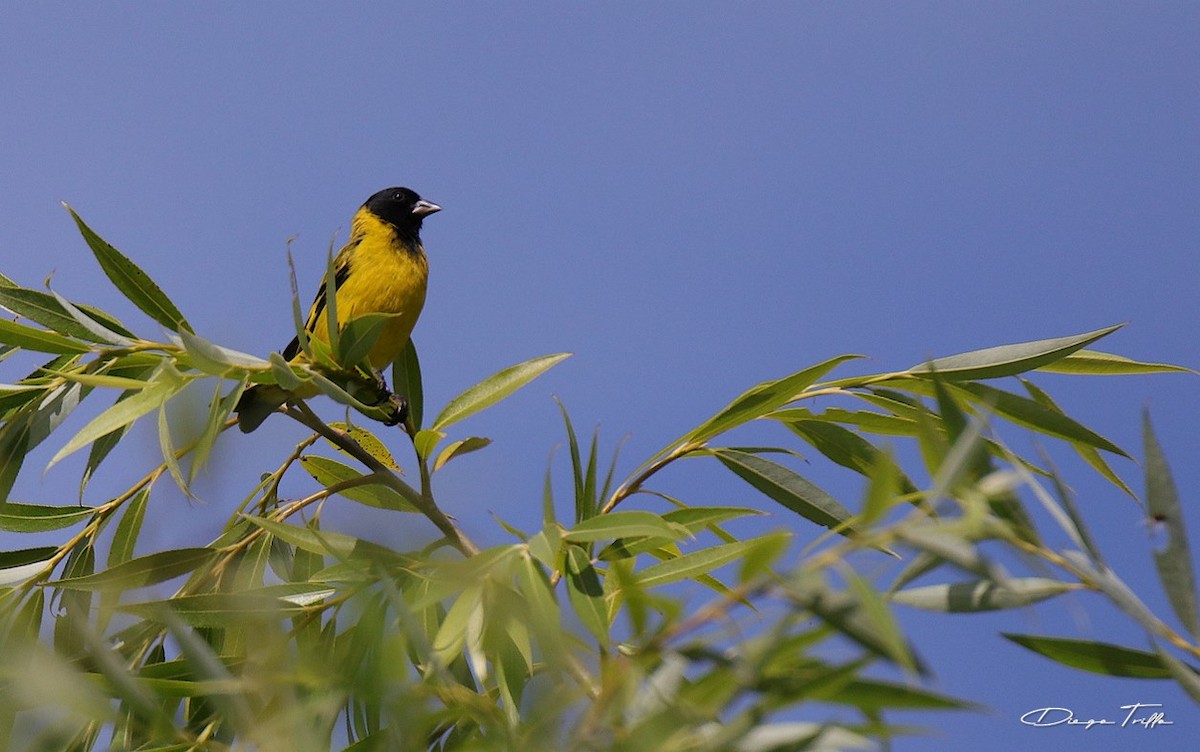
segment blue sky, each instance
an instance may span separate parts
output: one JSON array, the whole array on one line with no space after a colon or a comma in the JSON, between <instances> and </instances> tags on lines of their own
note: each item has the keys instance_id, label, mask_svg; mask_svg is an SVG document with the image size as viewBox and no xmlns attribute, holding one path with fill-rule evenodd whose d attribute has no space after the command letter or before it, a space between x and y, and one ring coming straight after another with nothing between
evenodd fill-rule
<instances>
[{"instance_id":1,"label":"blue sky","mask_svg":"<svg viewBox=\"0 0 1200 752\"><path fill-rule=\"evenodd\" d=\"M416 338L433 407L502 366L547 352L572 351L575 356L507 404L465 426L497 443L444 472L439 495L478 539L502 540L487 510L521 522L535 516L546 456L563 437L552 395L562 398L581 428L599 423L609 447L624 435L627 470L747 387L844 352L873 356L859 371L904 367L934 355L1131 323L1102 346L1128 356L1200 367L1196 283L1200 276L1199 8L1191 3L568 4L254 5L216 3L7 8L0 39L0 272L34 287L52 272L55 290L118 312L149 335L158 332L98 279L94 262L58 202L63 199L157 280L205 337L260 355L283 345L292 331L284 248L292 235L303 287L316 285L330 240L366 196L387 185L406 184L446 208L425 224L433 281ZM899 741L895 749L1056 747L1062 750L1134 749L1132 731L1023 728L1015 719L1033 706L1066 705L1097 717L1129 702L1164 702L1177 725L1142 733L1169 747L1200 726L1200 716L1171 685L1102 680L1035 659L996 636L998 630L1104 638L1144 647L1140 634L1104 605L1083 597L993 617L953 620L903 613L943 690L989 704L994 713L909 719L940 725L942 737ZM1148 403L1187 504L1198 487L1195 378L1177 375L1117 380L1042 379L1067 410L1140 455L1139 412ZM299 435L281 420L248 437L227 435L196 505L160 486L155 510L163 543L211 538L243 489ZM1159 613L1166 615L1137 507L1063 458L1084 510L1113 566ZM701 504L751 501L737 481L698 466L668 478L673 490ZM44 476L26 471L13 498L73 501L79 466L68 461ZM850 503L862 492L857 480L813 464L813 478ZM92 492L122 488L141 471L113 466ZM773 520L809 537L816 532L779 513ZM347 527L378 534L378 524L347 517ZM1140 488L1138 468L1127 462L1118 469ZM1186 511L1194 537L1200 536L1200 513Z\"/></svg>"}]
</instances>

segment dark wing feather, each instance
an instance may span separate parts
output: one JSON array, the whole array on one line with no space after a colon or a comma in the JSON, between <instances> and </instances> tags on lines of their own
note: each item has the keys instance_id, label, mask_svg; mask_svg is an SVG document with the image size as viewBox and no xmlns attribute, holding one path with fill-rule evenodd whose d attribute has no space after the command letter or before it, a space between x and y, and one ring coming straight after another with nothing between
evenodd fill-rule
<instances>
[{"instance_id":1,"label":"dark wing feather","mask_svg":"<svg viewBox=\"0 0 1200 752\"><path fill-rule=\"evenodd\" d=\"M357 245L359 239L355 238L341 250L335 260L335 269L334 286L335 292L348 277L351 270L350 259L353 247ZM310 333L314 331L316 324L325 313L326 303L326 286L322 280L306 321L305 330ZM294 337L288 345L283 349L282 354L285 360L290 360L300 353L299 337Z\"/></svg>"}]
</instances>

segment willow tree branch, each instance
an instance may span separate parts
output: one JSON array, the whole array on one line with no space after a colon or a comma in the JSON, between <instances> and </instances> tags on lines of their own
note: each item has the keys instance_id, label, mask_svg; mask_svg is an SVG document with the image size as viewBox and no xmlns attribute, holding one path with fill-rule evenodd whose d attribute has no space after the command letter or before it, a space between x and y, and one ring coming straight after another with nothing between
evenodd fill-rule
<instances>
[{"instance_id":1,"label":"willow tree branch","mask_svg":"<svg viewBox=\"0 0 1200 752\"><path fill-rule=\"evenodd\" d=\"M380 461L364 449L346 433L331 427L319 418L303 401L293 400L288 403L284 411L288 416L322 436L366 466L382 485L392 488L424 515L445 535L450 544L468 557L479 553L479 549L450 519L434 502L431 497L416 490Z\"/></svg>"}]
</instances>

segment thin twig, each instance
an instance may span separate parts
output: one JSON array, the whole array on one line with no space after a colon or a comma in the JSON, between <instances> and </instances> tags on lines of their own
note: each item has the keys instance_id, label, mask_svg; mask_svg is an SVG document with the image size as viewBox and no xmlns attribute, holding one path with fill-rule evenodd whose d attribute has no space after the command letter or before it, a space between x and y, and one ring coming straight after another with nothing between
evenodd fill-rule
<instances>
[{"instance_id":1,"label":"thin twig","mask_svg":"<svg viewBox=\"0 0 1200 752\"><path fill-rule=\"evenodd\" d=\"M285 414L319 434L369 468L380 483L395 490L431 521L446 537L451 544L467 557L479 553L479 549L440 509L429 495L416 490L363 448L347 434L327 425L301 400L292 400L286 407Z\"/></svg>"}]
</instances>

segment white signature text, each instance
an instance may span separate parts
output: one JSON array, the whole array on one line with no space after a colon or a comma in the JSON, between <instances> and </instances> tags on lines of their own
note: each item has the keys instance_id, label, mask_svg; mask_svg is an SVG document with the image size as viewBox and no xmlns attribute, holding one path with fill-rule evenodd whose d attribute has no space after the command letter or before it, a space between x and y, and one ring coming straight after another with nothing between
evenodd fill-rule
<instances>
[{"instance_id":1,"label":"white signature text","mask_svg":"<svg viewBox=\"0 0 1200 752\"><path fill-rule=\"evenodd\" d=\"M1049 707L1030 710L1020 717L1021 723L1034 727L1071 726L1079 726L1088 729L1099 726L1113 726L1121 728L1141 728L1148 729L1168 725L1174 725L1174 721L1168 720L1163 712L1161 703L1135 703L1127 705L1122 705L1119 709L1125 712L1119 720L1100 718L1079 718L1071 709L1059 707Z\"/></svg>"}]
</instances>

